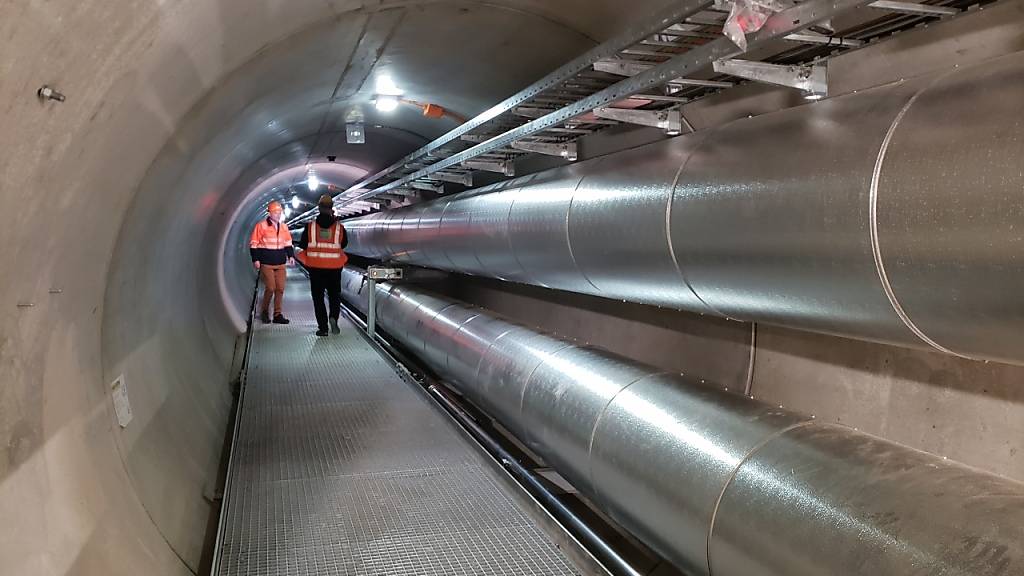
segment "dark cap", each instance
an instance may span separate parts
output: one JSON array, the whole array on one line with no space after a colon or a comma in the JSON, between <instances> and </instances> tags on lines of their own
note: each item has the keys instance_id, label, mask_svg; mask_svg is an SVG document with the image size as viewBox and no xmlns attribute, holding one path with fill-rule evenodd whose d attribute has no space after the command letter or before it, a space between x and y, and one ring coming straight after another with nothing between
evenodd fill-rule
<instances>
[{"instance_id":1,"label":"dark cap","mask_svg":"<svg viewBox=\"0 0 1024 576\"><path fill-rule=\"evenodd\" d=\"M333 208L333 198L328 194L322 194L318 201L318 206L321 207Z\"/></svg>"}]
</instances>

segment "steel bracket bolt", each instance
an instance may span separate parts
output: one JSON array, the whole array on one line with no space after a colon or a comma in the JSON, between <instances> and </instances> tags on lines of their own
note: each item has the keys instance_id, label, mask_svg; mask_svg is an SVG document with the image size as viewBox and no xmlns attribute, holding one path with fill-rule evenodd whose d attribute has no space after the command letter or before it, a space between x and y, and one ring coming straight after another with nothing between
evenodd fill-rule
<instances>
[{"instance_id":1,"label":"steel bracket bolt","mask_svg":"<svg viewBox=\"0 0 1024 576\"><path fill-rule=\"evenodd\" d=\"M43 101L52 100L59 102L64 102L66 98L65 95L55 90L51 87L47 85L44 85L38 89L37 94L38 98Z\"/></svg>"}]
</instances>

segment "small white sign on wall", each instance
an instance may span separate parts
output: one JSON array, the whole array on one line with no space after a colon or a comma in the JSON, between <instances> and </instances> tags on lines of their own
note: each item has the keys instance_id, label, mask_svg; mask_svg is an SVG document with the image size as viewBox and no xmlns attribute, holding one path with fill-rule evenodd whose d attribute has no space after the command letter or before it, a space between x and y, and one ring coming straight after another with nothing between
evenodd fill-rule
<instances>
[{"instance_id":1,"label":"small white sign on wall","mask_svg":"<svg viewBox=\"0 0 1024 576\"><path fill-rule=\"evenodd\" d=\"M124 428L130 423L133 417L127 393L127 389L123 373L111 385L111 390L115 411L119 425Z\"/></svg>"}]
</instances>

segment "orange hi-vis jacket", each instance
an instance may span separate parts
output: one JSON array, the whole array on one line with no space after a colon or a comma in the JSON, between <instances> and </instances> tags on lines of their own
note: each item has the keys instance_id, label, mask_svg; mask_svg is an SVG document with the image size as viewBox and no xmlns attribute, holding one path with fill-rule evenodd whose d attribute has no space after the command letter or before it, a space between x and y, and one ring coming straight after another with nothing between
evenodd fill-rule
<instances>
[{"instance_id":1,"label":"orange hi-vis jacket","mask_svg":"<svg viewBox=\"0 0 1024 576\"><path fill-rule=\"evenodd\" d=\"M262 219L254 228L250 240L250 248L255 248L275 250L284 249L292 246L292 237L287 227L283 223L279 224L271 222L269 219Z\"/></svg>"},{"instance_id":2,"label":"orange hi-vis jacket","mask_svg":"<svg viewBox=\"0 0 1024 576\"><path fill-rule=\"evenodd\" d=\"M298 259L309 268L326 269L342 269L349 259L342 249L344 229L341 223L335 221L329 228L322 228L314 221L309 223L308 242L307 248L298 254Z\"/></svg>"},{"instance_id":3,"label":"orange hi-vis jacket","mask_svg":"<svg viewBox=\"0 0 1024 576\"><path fill-rule=\"evenodd\" d=\"M292 237L285 223L276 223L268 218L264 218L254 227L250 240L250 246L254 261L261 261L265 264L282 264L293 254Z\"/></svg>"}]
</instances>

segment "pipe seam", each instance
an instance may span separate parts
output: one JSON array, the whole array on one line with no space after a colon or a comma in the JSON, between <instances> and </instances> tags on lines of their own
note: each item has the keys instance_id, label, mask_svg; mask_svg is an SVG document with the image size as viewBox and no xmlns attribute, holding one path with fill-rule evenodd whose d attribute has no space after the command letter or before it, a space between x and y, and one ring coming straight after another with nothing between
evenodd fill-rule
<instances>
[{"instance_id":1,"label":"pipe seam","mask_svg":"<svg viewBox=\"0 0 1024 576\"><path fill-rule=\"evenodd\" d=\"M879 184L885 157L892 139L901 121L919 97L938 82L949 76L953 72L949 72L940 75L911 96L894 118L882 140L872 173L869 191L869 231L871 248L877 274L883 290L892 308L905 326L924 343L941 352L967 359L973 359L940 345L919 328L906 312L895 293L888 276L881 251L878 227L878 208Z\"/></svg>"},{"instance_id":2,"label":"pipe seam","mask_svg":"<svg viewBox=\"0 0 1024 576\"><path fill-rule=\"evenodd\" d=\"M480 258L477 250L473 248L472 253L473 257L479 266L479 270L483 272L484 274L500 280L505 281L500 275L495 273L488 269L488 268ZM472 230L474 225L473 223L474 219L478 215L472 202L475 200L479 201L479 196L470 197L469 210L469 217L466 225L468 230Z\"/></svg>"},{"instance_id":3,"label":"pipe seam","mask_svg":"<svg viewBox=\"0 0 1024 576\"><path fill-rule=\"evenodd\" d=\"M711 566L711 544L715 525L721 503L729 487L746 462L764 447L774 440L793 430L809 426L816 423L812 418L772 433L752 448L742 457L724 483L715 503L709 523L706 545L706 552L708 575L713 576L714 573Z\"/></svg>"},{"instance_id":4,"label":"pipe seam","mask_svg":"<svg viewBox=\"0 0 1024 576\"><path fill-rule=\"evenodd\" d=\"M465 326L467 324L473 320L481 316L481 312L478 311L474 314L468 318L459 323L458 327L452 332L453 339ZM451 366L450 362L451 354L446 354L446 367L451 371ZM470 308L466 308L467 310L471 310Z\"/></svg>"},{"instance_id":5,"label":"pipe seam","mask_svg":"<svg viewBox=\"0 0 1024 576\"><path fill-rule=\"evenodd\" d=\"M437 227L438 231L438 237L440 237L444 224L444 219L447 213L447 211L453 202L453 200L447 200L442 210L439 218ZM441 252L446 260L450 263L450 267L446 269L452 272L459 270L449 255L447 250L444 248L444 244L441 242Z\"/></svg>"},{"instance_id":6,"label":"pipe seam","mask_svg":"<svg viewBox=\"0 0 1024 576\"><path fill-rule=\"evenodd\" d=\"M751 330L750 351L747 376L743 392L744 396L750 397L752 393L752 387L753 383L756 358L757 328L757 322L751 322Z\"/></svg>"},{"instance_id":7,"label":"pipe seam","mask_svg":"<svg viewBox=\"0 0 1024 576\"><path fill-rule=\"evenodd\" d=\"M687 288L694 296L699 301L713 314L732 320L728 315L721 312L711 305L700 296L692 285L679 261L672 239L672 210L675 203L676 191L681 177L694 154L701 147L699 142L695 148L686 158L675 173L668 196L665 212L665 221L666 241L670 256L677 273Z\"/></svg>"},{"instance_id":8,"label":"pipe seam","mask_svg":"<svg viewBox=\"0 0 1024 576\"><path fill-rule=\"evenodd\" d=\"M572 244L571 233L571 218L573 205L580 188L586 176L581 176L577 182L569 200L569 205L566 212L565 225L565 231L566 243L569 254L574 266L578 272L589 285L594 288L596 294L602 295L603 291L599 287L594 284L579 264L575 255Z\"/></svg>"},{"instance_id":9,"label":"pipe seam","mask_svg":"<svg viewBox=\"0 0 1024 576\"><path fill-rule=\"evenodd\" d=\"M521 392L520 397L518 413L522 416L526 393L538 369L546 363L547 359L553 357L570 348L578 348L577 344L567 343L565 345L551 352L543 354L536 365L532 369L529 375L526 379Z\"/></svg>"},{"instance_id":10,"label":"pipe seam","mask_svg":"<svg viewBox=\"0 0 1024 576\"><path fill-rule=\"evenodd\" d=\"M526 268L522 263L515 249L513 240L514 236L511 232L511 223L512 215L517 199L518 195L512 192L520 190L515 188L511 191L506 191L506 193L511 193L512 197L508 210L505 215L506 225L506 237L512 257L518 267L521 274L520 278L524 280L529 284L535 284L543 287L547 287L544 283L534 279Z\"/></svg>"},{"instance_id":11,"label":"pipe seam","mask_svg":"<svg viewBox=\"0 0 1024 576\"><path fill-rule=\"evenodd\" d=\"M480 370L487 356L498 342L500 340L515 329L515 327L510 325L510 327L497 336L497 337L490 341L487 347L483 352L477 364L477 367L475 373L475 378L478 383L480 380Z\"/></svg>"},{"instance_id":12,"label":"pipe seam","mask_svg":"<svg viewBox=\"0 0 1024 576\"><path fill-rule=\"evenodd\" d=\"M620 395L630 387L637 383L648 379L654 377L670 374L667 370L649 374L637 378L627 384L613 395L604 406L596 419L590 433L588 443L587 456L588 472L587 470L588 480L594 493L598 493L594 479L593 462L593 446L596 433L608 409Z\"/></svg>"},{"instance_id":13,"label":"pipe seam","mask_svg":"<svg viewBox=\"0 0 1024 576\"><path fill-rule=\"evenodd\" d=\"M434 314L430 318L431 324L436 323L437 318L447 310L452 307L457 305L454 303L450 303L447 305L442 307ZM427 352L427 343L425 339L424 346L424 355L425 357L429 356ZM447 355L445 355L445 365L447 368Z\"/></svg>"}]
</instances>

